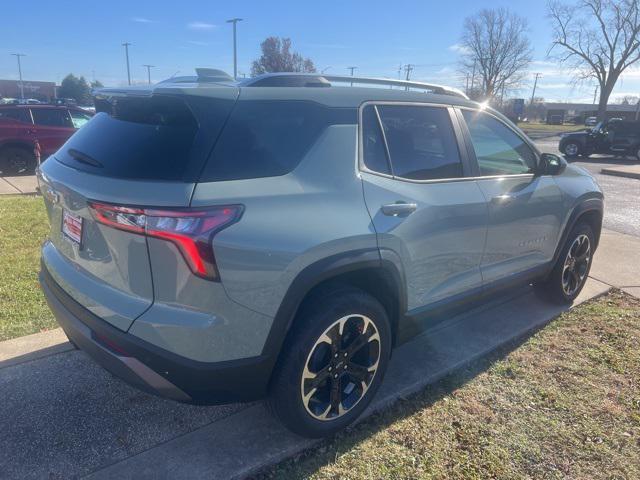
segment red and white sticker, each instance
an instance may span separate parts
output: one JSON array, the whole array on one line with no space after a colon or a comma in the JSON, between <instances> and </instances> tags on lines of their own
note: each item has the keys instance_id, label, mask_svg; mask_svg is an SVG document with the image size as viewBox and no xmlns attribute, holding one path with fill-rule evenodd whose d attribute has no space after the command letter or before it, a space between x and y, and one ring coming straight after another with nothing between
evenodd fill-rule
<instances>
[{"instance_id":1,"label":"red and white sticker","mask_svg":"<svg viewBox=\"0 0 640 480\"><path fill-rule=\"evenodd\" d=\"M82 234L82 217L75 215L71 213L66 210L63 210L63 214L62 231L65 237L71 241L79 246L81 244Z\"/></svg>"}]
</instances>

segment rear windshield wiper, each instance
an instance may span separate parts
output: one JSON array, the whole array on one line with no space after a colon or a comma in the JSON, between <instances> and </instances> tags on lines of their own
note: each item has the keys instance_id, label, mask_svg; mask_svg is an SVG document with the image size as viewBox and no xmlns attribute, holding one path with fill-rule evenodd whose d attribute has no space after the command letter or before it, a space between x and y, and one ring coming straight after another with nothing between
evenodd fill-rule
<instances>
[{"instance_id":1,"label":"rear windshield wiper","mask_svg":"<svg viewBox=\"0 0 640 480\"><path fill-rule=\"evenodd\" d=\"M79 162L83 163L99 168L103 168L103 164L86 154L74 149L69 149L68 151L69 155Z\"/></svg>"}]
</instances>

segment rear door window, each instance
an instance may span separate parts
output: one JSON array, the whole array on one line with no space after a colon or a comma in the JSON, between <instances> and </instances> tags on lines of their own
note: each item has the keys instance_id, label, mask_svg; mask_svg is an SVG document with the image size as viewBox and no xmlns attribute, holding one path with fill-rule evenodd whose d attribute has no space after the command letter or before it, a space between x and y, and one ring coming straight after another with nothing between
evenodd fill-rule
<instances>
[{"instance_id":1,"label":"rear door window","mask_svg":"<svg viewBox=\"0 0 640 480\"><path fill-rule=\"evenodd\" d=\"M24 108L2 108L0 111L0 119L7 119L19 121L25 123L32 123L32 121L28 109Z\"/></svg>"},{"instance_id":2,"label":"rear door window","mask_svg":"<svg viewBox=\"0 0 640 480\"><path fill-rule=\"evenodd\" d=\"M280 176L289 173L297 166L327 127L335 124L356 123L356 109L330 108L311 101L299 101L239 100L236 105L207 163L200 180L206 182Z\"/></svg>"},{"instance_id":3,"label":"rear door window","mask_svg":"<svg viewBox=\"0 0 640 480\"><path fill-rule=\"evenodd\" d=\"M56 108L32 108L31 110L35 124L39 126L60 127L67 127L71 128L73 125L68 110Z\"/></svg>"},{"instance_id":4,"label":"rear door window","mask_svg":"<svg viewBox=\"0 0 640 480\"><path fill-rule=\"evenodd\" d=\"M375 105L368 105L363 109L362 118L362 136L363 160L366 167L372 171L389 175L392 174L387 156L386 147Z\"/></svg>"},{"instance_id":5,"label":"rear door window","mask_svg":"<svg viewBox=\"0 0 640 480\"><path fill-rule=\"evenodd\" d=\"M385 105L377 105L388 147L393 175L397 177L415 180L431 180L463 177L463 169L455 135L448 110L445 108L408 105Z\"/></svg>"}]
</instances>

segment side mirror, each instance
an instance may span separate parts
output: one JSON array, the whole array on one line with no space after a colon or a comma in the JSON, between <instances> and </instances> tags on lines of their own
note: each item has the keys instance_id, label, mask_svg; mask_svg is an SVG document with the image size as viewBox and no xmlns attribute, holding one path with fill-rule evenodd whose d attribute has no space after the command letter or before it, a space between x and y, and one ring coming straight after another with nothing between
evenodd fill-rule
<instances>
[{"instance_id":1,"label":"side mirror","mask_svg":"<svg viewBox=\"0 0 640 480\"><path fill-rule=\"evenodd\" d=\"M558 155L547 153L543 153L540 158L540 163L539 168L540 174L545 175L558 175L562 173L565 169L567 165L566 160L562 157Z\"/></svg>"}]
</instances>

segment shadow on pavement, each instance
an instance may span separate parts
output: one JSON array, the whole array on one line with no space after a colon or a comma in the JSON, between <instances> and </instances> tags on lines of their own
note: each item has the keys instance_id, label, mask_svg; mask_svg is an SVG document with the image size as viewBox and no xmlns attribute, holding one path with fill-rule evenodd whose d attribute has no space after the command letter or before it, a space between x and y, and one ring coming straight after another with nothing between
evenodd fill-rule
<instances>
[{"instance_id":1,"label":"shadow on pavement","mask_svg":"<svg viewBox=\"0 0 640 480\"><path fill-rule=\"evenodd\" d=\"M0 411L0 478L52 478L88 476L92 478L241 478L313 446L316 442L301 438L289 432L267 413L263 404L202 407L180 404L147 395L124 384L93 363L79 350L59 354L0 369L0 389L3 393ZM564 310L539 300L527 286L496 298L487 303L455 316L444 316L424 334L395 350L385 381L367 414L384 408L398 399L422 390L463 366L472 366L462 383L484 369L490 362L512 349ZM434 400L461 384L437 383Z\"/></svg>"}]
</instances>

